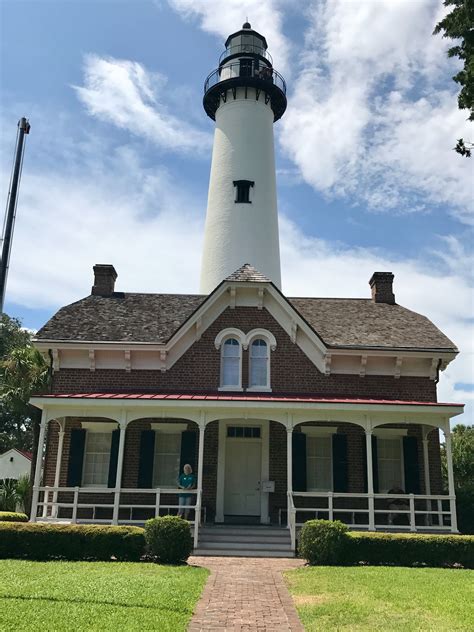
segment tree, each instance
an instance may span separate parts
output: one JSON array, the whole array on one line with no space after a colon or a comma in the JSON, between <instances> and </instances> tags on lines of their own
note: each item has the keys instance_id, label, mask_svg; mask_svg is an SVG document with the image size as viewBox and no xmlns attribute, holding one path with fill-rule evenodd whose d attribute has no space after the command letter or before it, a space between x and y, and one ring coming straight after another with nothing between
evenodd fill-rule
<instances>
[{"instance_id":1,"label":"tree","mask_svg":"<svg viewBox=\"0 0 474 632\"><path fill-rule=\"evenodd\" d=\"M35 424L39 424L40 416L40 411L28 403L32 393L46 390L49 380L49 367L42 355L33 347L30 333L22 329L19 321L3 314L1 319L0 354L0 453L13 447L32 450L33 446L33 432Z\"/></svg>"},{"instance_id":2,"label":"tree","mask_svg":"<svg viewBox=\"0 0 474 632\"><path fill-rule=\"evenodd\" d=\"M463 69L453 76L453 80L461 86L458 98L458 108L470 110L468 120L474 121L474 0L444 0L444 7L454 6L453 10L443 18L435 27L433 34L443 33L443 37L459 40L458 44L448 49L448 57L458 57L463 63ZM455 148L456 152L466 157L470 157L474 144L463 140L459 139Z\"/></svg>"},{"instance_id":3,"label":"tree","mask_svg":"<svg viewBox=\"0 0 474 632\"><path fill-rule=\"evenodd\" d=\"M456 492L456 499L459 528L463 534L474 533L474 426L466 426L459 424L452 429L452 446L453 468ZM443 475L447 487L447 469L445 445L442 445L441 450Z\"/></svg>"}]
</instances>

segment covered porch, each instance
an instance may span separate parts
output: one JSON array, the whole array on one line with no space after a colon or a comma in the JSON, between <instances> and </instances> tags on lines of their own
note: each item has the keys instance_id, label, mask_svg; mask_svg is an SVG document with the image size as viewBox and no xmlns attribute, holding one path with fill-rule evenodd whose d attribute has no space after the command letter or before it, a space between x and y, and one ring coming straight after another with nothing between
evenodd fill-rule
<instances>
[{"instance_id":1,"label":"covered porch","mask_svg":"<svg viewBox=\"0 0 474 632\"><path fill-rule=\"evenodd\" d=\"M462 405L426 403L262 395L106 394L45 395L31 401L42 410L40 450L47 444L44 470L38 458L34 486L31 520L131 524L142 524L150 517L179 512L179 490L175 480L184 463L192 464L197 479L189 515L197 547L201 523L277 524L289 528L294 551L298 528L309 518L341 519L353 529L457 532L449 418L462 413ZM435 436L440 428L445 434L449 487L447 495L440 489L439 445ZM413 458L417 465L416 474L409 469Z\"/></svg>"}]
</instances>

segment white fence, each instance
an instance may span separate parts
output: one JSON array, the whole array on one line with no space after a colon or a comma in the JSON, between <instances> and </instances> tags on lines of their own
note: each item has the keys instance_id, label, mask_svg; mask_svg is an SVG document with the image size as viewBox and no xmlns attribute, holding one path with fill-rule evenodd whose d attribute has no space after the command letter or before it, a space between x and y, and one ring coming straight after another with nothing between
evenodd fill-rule
<instances>
[{"instance_id":1,"label":"white fence","mask_svg":"<svg viewBox=\"0 0 474 632\"><path fill-rule=\"evenodd\" d=\"M118 490L112 488L94 487L56 487L44 486L36 489L39 499L37 504L38 508L38 515L31 518L35 521L54 522L108 524L116 525L121 524L131 525L144 523L146 519L159 516L165 513L177 513L180 508L179 504L172 504L163 502L163 496L184 494L183 490L176 488L158 488L150 489L122 488ZM197 547L202 508L201 503L202 494L200 489L187 489L185 493L195 495L195 503L182 508L191 514L193 518L189 522L193 530L194 546ZM128 501L122 498L128 494L136 496L140 495L151 496L153 501L149 503ZM92 496L111 496L111 502L102 502ZM70 501L59 500L59 494L72 496ZM148 513L147 518L136 516L139 511ZM111 516L102 518L104 511Z\"/></svg>"},{"instance_id":2,"label":"white fence","mask_svg":"<svg viewBox=\"0 0 474 632\"><path fill-rule=\"evenodd\" d=\"M296 545L296 530L302 527L306 520L317 518L332 520L341 520L353 529L368 530L422 532L457 532L455 497L447 495L393 494L364 494L325 492L288 492L287 522L290 530L293 550ZM304 499L299 502L294 503L296 499Z\"/></svg>"}]
</instances>

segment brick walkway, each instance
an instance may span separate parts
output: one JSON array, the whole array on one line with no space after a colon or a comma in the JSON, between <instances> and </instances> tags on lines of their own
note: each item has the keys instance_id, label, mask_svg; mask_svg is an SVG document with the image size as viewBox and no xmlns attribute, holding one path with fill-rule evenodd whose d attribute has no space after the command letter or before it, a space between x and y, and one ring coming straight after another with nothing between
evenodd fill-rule
<instances>
[{"instance_id":1,"label":"brick walkway","mask_svg":"<svg viewBox=\"0 0 474 632\"><path fill-rule=\"evenodd\" d=\"M201 598L188 628L188 632L215 631L250 632L302 632L304 629L298 618L292 599L284 582L281 571L302 566L304 561L295 559L211 557L191 557L188 563L209 568L211 573Z\"/></svg>"}]
</instances>

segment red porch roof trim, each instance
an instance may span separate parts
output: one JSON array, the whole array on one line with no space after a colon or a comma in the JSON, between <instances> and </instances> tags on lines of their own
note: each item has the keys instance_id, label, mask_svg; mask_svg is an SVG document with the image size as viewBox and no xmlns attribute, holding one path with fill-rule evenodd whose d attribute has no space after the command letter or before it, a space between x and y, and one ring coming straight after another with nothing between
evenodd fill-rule
<instances>
[{"instance_id":1,"label":"red porch roof trim","mask_svg":"<svg viewBox=\"0 0 474 632\"><path fill-rule=\"evenodd\" d=\"M398 405L423 406L464 406L464 404L401 400L370 399L356 398L334 398L299 395L244 394L216 393L210 394L200 393L80 393L63 393L57 394L37 395L33 398L56 399L114 400L153 400L160 401L164 400L173 401L228 401L257 402L327 404Z\"/></svg>"}]
</instances>

